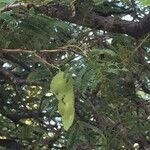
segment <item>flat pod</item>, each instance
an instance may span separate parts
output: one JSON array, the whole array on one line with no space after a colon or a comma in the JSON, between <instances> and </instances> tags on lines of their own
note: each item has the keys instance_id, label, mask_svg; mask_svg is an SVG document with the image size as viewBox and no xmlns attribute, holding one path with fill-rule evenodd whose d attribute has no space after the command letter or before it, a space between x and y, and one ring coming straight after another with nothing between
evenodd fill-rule
<instances>
[{"instance_id":1,"label":"flat pod","mask_svg":"<svg viewBox=\"0 0 150 150\"><path fill-rule=\"evenodd\" d=\"M61 116L62 116L62 120L63 126L65 130L68 130L72 124L74 120L74 115L75 111L74 106L74 95L73 84L73 80L71 76L67 73L61 71L53 77L50 87L52 92L56 97L58 100L58 110Z\"/></svg>"}]
</instances>

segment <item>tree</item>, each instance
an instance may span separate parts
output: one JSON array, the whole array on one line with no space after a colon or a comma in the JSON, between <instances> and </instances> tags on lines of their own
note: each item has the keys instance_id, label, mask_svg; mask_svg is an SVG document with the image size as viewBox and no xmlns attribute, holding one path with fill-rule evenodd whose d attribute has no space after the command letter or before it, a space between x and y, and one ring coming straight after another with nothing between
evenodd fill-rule
<instances>
[{"instance_id":1,"label":"tree","mask_svg":"<svg viewBox=\"0 0 150 150\"><path fill-rule=\"evenodd\" d=\"M1 0L0 4L0 96L0 143L1 149L28 150L45 150L50 149L55 150L59 149L70 150L122 150L120 149L130 150L134 149L145 150L150 148L150 78L149 74L150 70L149 62L150 48L150 2L147 0L65 0L58 1L54 0L36 0L32 1L28 0Z\"/></svg>"}]
</instances>

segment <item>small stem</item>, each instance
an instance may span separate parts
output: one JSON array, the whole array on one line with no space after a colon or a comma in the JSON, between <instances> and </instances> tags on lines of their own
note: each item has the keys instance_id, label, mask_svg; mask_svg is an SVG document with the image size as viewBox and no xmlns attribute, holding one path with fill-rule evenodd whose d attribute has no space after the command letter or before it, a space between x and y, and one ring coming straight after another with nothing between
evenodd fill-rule
<instances>
[{"instance_id":1,"label":"small stem","mask_svg":"<svg viewBox=\"0 0 150 150\"><path fill-rule=\"evenodd\" d=\"M35 53L36 54L34 54L36 58L38 58L39 61L48 66L56 69L60 71L60 68L52 64L51 64L44 59L39 55Z\"/></svg>"},{"instance_id":2,"label":"small stem","mask_svg":"<svg viewBox=\"0 0 150 150\"><path fill-rule=\"evenodd\" d=\"M137 47L133 52L132 55L137 51L138 51L139 48L145 43L148 38L149 38L150 34L148 34Z\"/></svg>"}]
</instances>

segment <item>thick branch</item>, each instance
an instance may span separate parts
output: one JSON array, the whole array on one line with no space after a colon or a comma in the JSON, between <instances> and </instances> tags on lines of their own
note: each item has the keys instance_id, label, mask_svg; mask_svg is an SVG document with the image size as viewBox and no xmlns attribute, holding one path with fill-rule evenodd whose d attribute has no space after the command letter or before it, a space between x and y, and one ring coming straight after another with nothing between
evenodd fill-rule
<instances>
[{"instance_id":1,"label":"thick branch","mask_svg":"<svg viewBox=\"0 0 150 150\"><path fill-rule=\"evenodd\" d=\"M22 85L26 84L27 85L44 85L44 83L39 81L32 81L32 82L25 80L27 79L22 79L14 76L14 74L9 71L2 68L0 68L0 75L1 75L5 78L9 80L14 84Z\"/></svg>"},{"instance_id":2,"label":"thick branch","mask_svg":"<svg viewBox=\"0 0 150 150\"><path fill-rule=\"evenodd\" d=\"M17 122L22 119L32 118L36 118L41 117L45 114L39 114L39 112L35 111L31 111L24 113L25 112L21 113L2 113L2 114L13 121Z\"/></svg>"},{"instance_id":3,"label":"thick branch","mask_svg":"<svg viewBox=\"0 0 150 150\"><path fill-rule=\"evenodd\" d=\"M9 11L16 8L21 8L21 9L25 8L29 8L33 6L32 4L20 3L15 3L17 4L12 4L0 9L0 12L4 12Z\"/></svg>"},{"instance_id":4,"label":"thick branch","mask_svg":"<svg viewBox=\"0 0 150 150\"><path fill-rule=\"evenodd\" d=\"M37 7L36 10L38 12L43 13L49 16L58 18L62 20L77 24L82 26L86 26L92 28L98 29L101 30L105 30L110 32L117 33L127 34L133 37L138 38L139 38L150 32L150 14L149 14L139 21L140 22L127 21L119 19L115 19L117 18L111 16L107 17L105 17L95 14L94 12L89 14L86 17L86 14L82 14L79 10L72 18L72 14L71 12L68 8L67 6L54 5L52 6L45 6Z\"/></svg>"},{"instance_id":5,"label":"thick branch","mask_svg":"<svg viewBox=\"0 0 150 150\"><path fill-rule=\"evenodd\" d=\"M15 123L17 123L22 119L33 118L37 118L45 116L43 115L45 114L38 111L34 111L30 110L32 111L20 112L6 112L3 107L4 107L3 102L4 100L0 98L0 112L1 114L9 119Z\"/></svg>"},{"instance_id":6,"label":"thick branch","mask_svg":"<svg viewBox=\"0 0 150 150\"><path fill-rule=\"evenodd\" d=\"M99 15L94 12L88 13L88 15L86 14L84 14L80 11L76 11L74 16L72 16L72 12L71 11L68 7L63 5L58 5L60 4L49 6L50 5L36 7L31 4L20 3L18 4L13 4L1 9L0 8L0 12L10 11L11 10L17 8L25 8L30 9L28 8L34 7L37 13L42 13L48 16L60 19L64 21L66 21L77 24L78 25L84 26L96 29L103 30L110 32L116 33L127 34L133 37L138 39L139 38L150 32L150 14L146 15L143 19L142 18L139 22L129 21L122 20L111 16L104 17Z\"/></svg>"},{"instance_id":7,"label":"thick branch","mask_svg":"<svg viewBox=\"0 0 150 150\"><path fill-rule=\"evenodd\" d=\"M7 53L3 53L3 55L2 55L5 59L9 60L14 63L18 64L24 68L29 71L31 71L30 64L28 64L28 62L23 61L23 60L16 57L12 55Z\"/></svg>"},{"instance_id":8,"label":"thick branch","mask_svg":"<svg viewBox=\"0 0 150 150\"><path fill-rule=\"evenodd\" d=\"M15 140L9 139L0 139L0 146L2 146L11 150L22 150L23 148L23 147L20 143Z\"/></svg>"}]
</instances>

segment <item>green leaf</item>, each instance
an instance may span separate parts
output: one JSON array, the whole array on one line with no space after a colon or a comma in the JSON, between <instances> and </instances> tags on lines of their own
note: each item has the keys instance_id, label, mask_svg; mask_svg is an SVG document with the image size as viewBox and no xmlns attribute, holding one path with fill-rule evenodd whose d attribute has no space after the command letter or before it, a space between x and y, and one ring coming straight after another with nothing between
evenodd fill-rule
<instances>
[{"instance_id":1,"label":"green leaf","mask_svg":"<svg viewBox=\"0 0 150 150\"><path fill-rule=\"evenodd\" d=\"M140 0L141 3L146 6L150 6L150 0Z\"/></svg>"},{"instance_id":2,"label":"green leaf","mask_svg":"<svg viewBox=\"0 0 150 150\"><path fill-rule=\"evenodd\" d=\"M112 73L118 75L119 73L119 69L117 69L109 68L107 72Z\"/></svg>"},{"instance_id":3,"label":"green leaf","mask_svg":"<svg viewBox=\"0 0 150 150\"><path fill-rule=\"evenodd\" d=\"M115 56L117 54L115 52L109 49L99 49L93 48L91 52L93 52L101 55L102 54L110 55L111 56Z\"/></svg>"},{"instance_id":4,"label":"green leaf","mask_svg":"<svg viewBox=\"0 0 150 150\"><path fill-rule=\"evenodd\" d=\"M72 124L74 120L74 115L75 111L74 106L74 96L73 85L73 81L72 77L68 74L62 71L58 73L53 79L50 86L52 93L55 94L55 95L58 100L58 110L59 112L62 117L62 122L65 130L67 131L70 127Z\"/></svg>"},{"instance_id":5,"label":"green leaf","mask_svg":"<svg viewBox=\"0 0 150 150\"><path fill-rule=\"evenodd\" d=\"M37 81L47 79L49 79L50 73L44 68L40 68L30 73L27 78L28 81Z\"/></svg>"},{"instance_id":6,"label":"green leaf","mask_svg":"<svg viewBox=\"0 0 150 150\"><path fill-rule=\"evenodd\" d=\"M28 125L23 125L21 128L21 135L23 139L28 139L31 135L32 127Z\"/></svg>"},{"instance_id":7,"label":"green leaf","mask_svg":"<svg viewBox=\"0 0 150 150\"><path fill-rule=\"evenodd\" d=\"M93 0L93 1L95 5L99 5L106 1L107 0Z\"/></svg>"}]
</instances>

